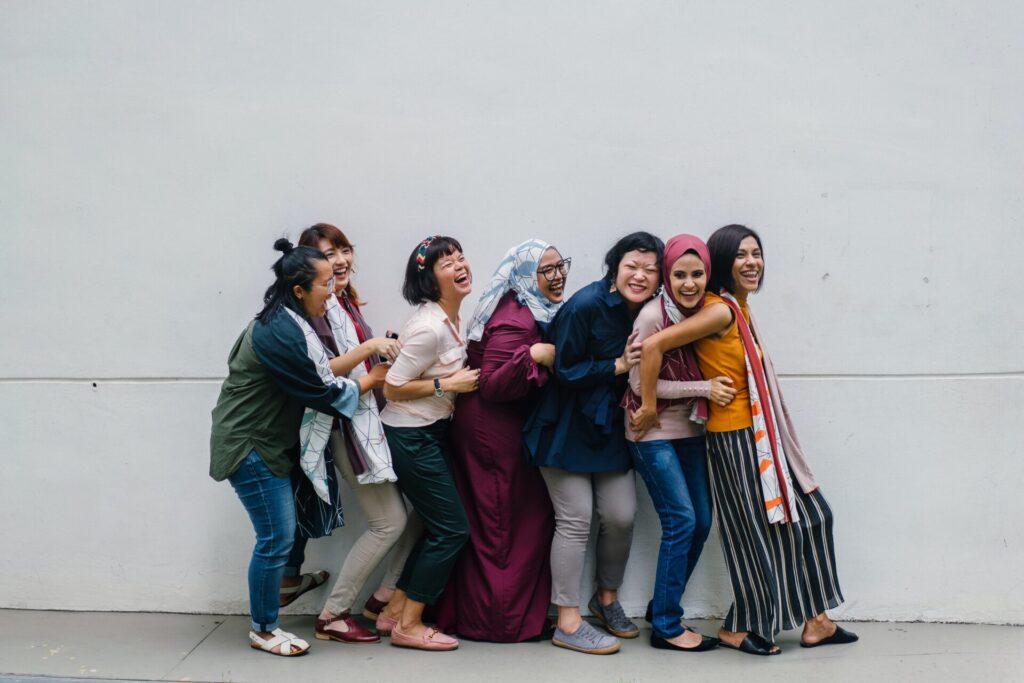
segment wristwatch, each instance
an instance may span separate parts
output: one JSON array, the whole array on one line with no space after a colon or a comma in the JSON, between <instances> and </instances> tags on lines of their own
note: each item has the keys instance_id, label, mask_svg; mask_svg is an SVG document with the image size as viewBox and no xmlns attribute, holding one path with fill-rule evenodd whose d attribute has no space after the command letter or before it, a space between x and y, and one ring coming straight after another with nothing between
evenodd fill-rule
<instances>
[{"instance_id":1,"label":"wristwatch","mask_svg":"<svg viewBox=\"0 0 1024 683\"><path fill-rule=\"evenodd\" d=\"M433 381L434 387L434 395L438 397L444 397L445 393L441 386L440 380L436 377Z\"/></svg>"}]
</instances>

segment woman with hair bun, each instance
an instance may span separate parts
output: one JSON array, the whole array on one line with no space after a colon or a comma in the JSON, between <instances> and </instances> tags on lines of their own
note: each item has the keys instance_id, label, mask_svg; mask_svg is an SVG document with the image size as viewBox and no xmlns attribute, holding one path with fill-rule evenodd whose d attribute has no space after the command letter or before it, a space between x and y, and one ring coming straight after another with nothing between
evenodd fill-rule
<instances>
[{"instance_id":1,"label":"woman with hair bun","mask_svg":"<svg viewBox=\"0 0 1024 683\"><path fill-rule=\"evenodd\" d=\"M633 320L659 287L663 242L647 232L635 232L620 239L605 256L606 276L576 292L561 308L549 326L548 340L555 345L554 379L524 427L527 458L540 467L554 508L555 530L551 549L552 601L558 608L558 622L552 641L554 645L589 654L611 654L620 648L619 638L636 638L640 629L627 618L618 598L630 549L636 504L634 475L625 437L623 410L618 404L626 388L626 374L639 359L639 344L634 344ZM588 607L611 635L601 633L581 618L579 606L584 563L595 507L599 520L596 566L597 588Z\"/></svg>"},{"instance_id":2,"label":"woman with hair bun","mask_svg":"<svg viewBox=\"0 0 1024 683\"><path fill-rule=\"evenodd\" d=\"M376 391L363 395L353 418L333 421L328 448L323 449L323 468L328 478L336 480L335 471L345 480L369 523L349 549L330 595L314 624L316 639L351 643L379 643L380 636L363 627L352 615L353 603L371 574L392 550L381 583L362 608L363 616L374 620L393 595L397 578L422 529L417 516L407 520L407 508L397 485L391 457L379 417L384 398ZM328 299L326 316L310 319L310 324L334 359L331 363L335 372L355 380L371 371L381 362L393 362L401 346L396 339L376 337L361 312L362 303L351 280L354 269L354 246L338 227L320 222L302 231L298 244L318 249L325 255L334 273L334 296ZM300 575L307 540L329 534L334 525L303 523L305 481L298 477L297 500L300 506L300 523L282 584L282 606L298 597L306 587L314 587L318 574ZM316 497L305 494L316 508ZM337 498L337 485L331 489L332 497Z\"/></svg>"},{"instance_id":3,"label":"woman with hair bun","mask_svg":"<svg viewBox=\"0 0 1024 683\"><path fill-rule=\"evenodd\" d=\"M728 225L714 232L708 241L710 278L702 311L643 340L640 376L642 405L631 415L631 427L642 434L657 423L656 396L657 375L666 350L693 343L703 376L726 376L735 392L734 401L710 401L706 427L712 496L734 600L719 634L722 646L753 655L776 655L782 651L774 640L780 630L802 627L801 647L853 643L858 637L831 621L825 612L844 602L838 581L833 535L833 514L807 463L790 420L771 359L763 347L764 341L746 302L763 284L765 264L761 240L755 231L741 225Z\"/></svg>"},{"instance_id":4,"label":"woman with hair bun","mask_svg":"<svg viewBox=\"0 0 1024 683\"><path fill-rule=\"evenodd\" d=\"M443 590L459 552L469 535L469 524L452 479L448 436L456 395L476 390L479 371L465 368L466 353L459 312L462 301L472 290L471 270L457 239L435 235L422 240L408 259L402 292L405 299L417 308L400 333L401 350L386 376L384 392L388 402L382 416L400 488L423 521L425 532L407 560L394 596L377 618L378 632L390 633L392 645L434 651L457 649L458 640L422 623L422 615L426 605L435 603Z\"/></svg>"},{"instance_id":5,"label":"woman with hair bun","mask_svg":"<svg viewBox=\"0 0 1024 683\"><path fill-rule=\"evenodd\" d=\"M311 408L329 420L351 418L359 405L359 397L383 380L383 368L354 380L335 376L329 357L309 321L324 315L334 290L334 274L323 253L310 247L294 247L285 239L276 240L274 248L284 254L272 265L276 280L265 292L263 308L236 341L228 357L229 372L212 413L210 476L217 481L228 479L250 517L257 537L248 570L251 621L250 646L278 656L303 655L309 648L309 643L279 628L279 589L294 537L296 514L290 475L294 467L304 409Z\"/></svg>"}]
</instances>

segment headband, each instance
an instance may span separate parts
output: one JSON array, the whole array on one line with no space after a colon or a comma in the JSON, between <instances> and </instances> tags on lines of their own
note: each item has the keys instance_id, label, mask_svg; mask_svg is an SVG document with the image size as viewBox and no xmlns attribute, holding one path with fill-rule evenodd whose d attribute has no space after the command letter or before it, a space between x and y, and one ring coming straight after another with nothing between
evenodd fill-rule
<instances>
[{"instance_id":1,"label":"headband","mask_svg":"<svg viewBox=\"0 0 1024 683\"><path fill-rule=\"evenodd\" d=\"M417 248L416 255L417 268L420 272L425 269L426 254L428 249L435 239L439 237L439 235L434 235L428 237L422 241Z\"/></svg>"}]
</instances>

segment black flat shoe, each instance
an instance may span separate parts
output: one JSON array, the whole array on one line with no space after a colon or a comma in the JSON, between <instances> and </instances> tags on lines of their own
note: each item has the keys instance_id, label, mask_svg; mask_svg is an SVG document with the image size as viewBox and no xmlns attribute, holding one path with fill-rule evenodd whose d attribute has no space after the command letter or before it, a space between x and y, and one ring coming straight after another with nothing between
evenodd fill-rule
<instances>
[{"instance_id":1,"label":"black flat shoe","mask_svg":"<svg viewBox=\"0 0 1024 683\"><path fill-rule=\"evenodd\" d=\"M737 650L748 654L762 656L771 656L781 654L781 649L772 651L773 644L756 634L751 632L744 639L738 648L730 644L725 640L720 641L721 646L727 648Z\"/></svg>"},{"instance_id":2,"label":"black flat shoe","mask_svg":"<svg viewBox=\"0 0 1024 683\"><path fill-rule=\"evenodd\" d=\"M702 635L702 640L697 646L691 647L683 647L670 642L666 639L657 636L652 633L650 637L650 642L651 646L657 649L669 650L683 652L702 652L714 649L718 646L720 641L718 639Z\"/></svg>"},{"instance_id":3,"label":"black flat shoe","mask_svg":"<svg viewBox=\"0 0 1024 683\"><path fill-rule=\"evenodd\" d=\"M801 640L800 647L811 648L825 645L846 644L855 642L859 640L858 634L845 630L836 623L836 630L832 635L817 642L812 644L806 643Z\"/></svg>"}]
</instances>

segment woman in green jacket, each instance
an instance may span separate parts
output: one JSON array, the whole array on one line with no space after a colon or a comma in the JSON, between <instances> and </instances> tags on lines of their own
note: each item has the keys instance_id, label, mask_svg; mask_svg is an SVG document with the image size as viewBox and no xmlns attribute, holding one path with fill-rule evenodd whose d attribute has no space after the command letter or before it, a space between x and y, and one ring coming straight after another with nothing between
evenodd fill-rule
<instances>
[{"instance_id":1,"label":"woman in green jacket","mask_svg":"<svg viewBox=\"0 0 1024 683\"><path fill-rule=\"evenodd\" d=\"M335 376L331 360L308 321L323 314L334 288L332 269L323 253L310 247L294 247L284 238L273 245L283 254L273 266L276 279L264 296L264 307L238 338L229 355L229 373L212 414L210 477L218 481L228 479L249 514L257 539L249 566L248 577L252 622L249 637L253 648L284 656L303 654L310 648L307 642L280 629L278 621L279 587L294 537L296 519L290 475L296 462L300 429L306 407L332 418L351 417L361 394L381 384L385 367L356 381Z\"/></svg>"}]
</instances>

